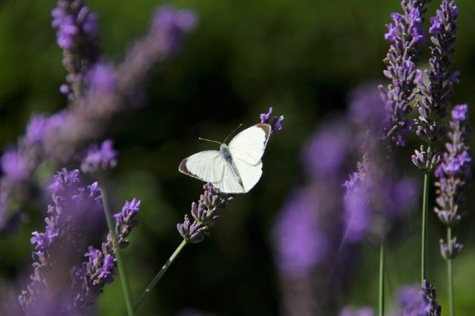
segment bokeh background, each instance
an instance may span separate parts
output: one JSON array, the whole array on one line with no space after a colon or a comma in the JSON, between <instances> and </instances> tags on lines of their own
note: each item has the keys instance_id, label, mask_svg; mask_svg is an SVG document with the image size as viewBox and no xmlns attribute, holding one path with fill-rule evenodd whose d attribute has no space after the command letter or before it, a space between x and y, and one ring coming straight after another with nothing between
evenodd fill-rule
<instances>
[{"instance_id":1,"label":"bokeh background","mask_svg":"<svg viewBox=\"0 0 475 316\"><path fill-rule=\"evenodd\" d=\"M195 10L199 17L197 28L187 38L179 54L162 68L153 70L144 90L148 96L147 106L121 120L108 136L114 139L120 155L119 166L113 177L116 201L137 197L142 201L140 224L131 237L131 246L124 252L134 293L137 297L181 241L175 227L202 191L201 182L178 173L177 167L182 158L215 145L196 140L198 136L222 141L241 122L245 128L258 122L259 115L272 106L276 115L285 115L283 131L272 136L264 157L264 174L257 186L248 194L237 196L218 225L203 243L186 247L139 311L139 315L177 315L191 308L216 315L277 315L283 304L282 288L272 250L272 228L287 197L305 181L305 169L302 165L301 152L317 128L329 118L345 112L351 90L362 84L387 83L382 75L388 44L383 38L391 12L400 11L400 1L295 0L229 0L183 1L166 3ZM57 3L51 0L3 0L0 4L0 149L12 144L25 132L25 125L33 113L54 113L66 105L65 97L58 92L66 73L61 64L62 53L56 44L50 13ZM104 57L119 62L129 44L148 29L152 13L163 2L146 0L125 1L97 0L85 4L99 15L101 45ZM453 103L475 104L475 42L473 36L475 29L475 3L470 0L461 0L454 68L461 71L460 84L456 86ZM31 273L31 231L43 229L44 205L38 205L29 222L21 227L18 233L0 238L0 278L5 286L20 276ZM466 217L455 233L466 247L455 263L456 304L458 315L470 315L475 307L472 290L475 273L475 235L473 199L468 199ZM340 300L342 305L377 305L377 247L363 245L361 255L347 264L352 267L353 275ZM417 283L419 267L419 237L408 234L391 248L388 258L388 299L402 283ZM441 303L445 305L445 263L438 253L438 238L445 233L440 224L431 216L429 238L429 276L437 288ZM124 311L120 282L107 286L100 300L100 315L121 315ZM407 152L406 172L418 175ZM429 4L428 16L434 13L439 0ZM418 216L414 216L414 227L420 222ZM427 54L422 54L421 61L427 60ZM416 139L409 146L419 146ZM469 196L475 193L473 188L468 191ZM471 107L468 112L475 117Z\"/></svg>"}]
</instances>

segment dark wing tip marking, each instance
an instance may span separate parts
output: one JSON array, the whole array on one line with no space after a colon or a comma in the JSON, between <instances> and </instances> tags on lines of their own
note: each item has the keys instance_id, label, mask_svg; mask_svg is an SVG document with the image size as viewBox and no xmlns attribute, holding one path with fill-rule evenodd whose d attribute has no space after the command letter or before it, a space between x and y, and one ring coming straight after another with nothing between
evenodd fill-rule
<instances>
[{"instance_id":1,"label":"dark wing tip marking","mask_svg":"<svg viewBox=\"0 0 475 316\"><path fill-rule=\"evenodd\" d=\"M255 125L256 127L260 128L264 131L265 135L265 138L264 143L265 145L270 137L272 131L272 127L268 124L264 123L259 123Z\"/></svg>"},{"instance_id":2,"label":"dark wing tip marking","mask_svg":"<svg viewBox=\"0 0 475 316\"><path fill-rule=\"evenodd\" d=\"M193 177L197 177L194 174L189 171L186 165L187 159L186 157L185 159L183 159L181 163L180 163L178 168L179 172Z\"/></svg>"}]
</instances>

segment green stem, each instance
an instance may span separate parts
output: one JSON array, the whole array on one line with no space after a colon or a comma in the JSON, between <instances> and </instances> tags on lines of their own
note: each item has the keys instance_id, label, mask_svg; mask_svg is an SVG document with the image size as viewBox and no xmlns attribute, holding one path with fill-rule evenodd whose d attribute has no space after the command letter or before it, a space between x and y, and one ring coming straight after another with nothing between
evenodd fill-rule
<instances>
[{"instance_id":1,"label":"green stem","mask_svg":"<svg viewBox=\"0 0 475 316\"><path fill-rule=\"evenodd\" d=\"M117 237L115 230L115 225L111 210L111 205L110 200L108 194L106 182L105 180L100 180L100 188L105 213L108 226L112 241L117 263L121 285L123 292L125 300L127 311L128 316L134 316L135 314L132 304L132 300L131 291L123 261L121 251L118 246Z\"/></svg>"},{"instance_id":2,"label":"green stem","mask_svg":"<svg viewBox=\"0 0 475 316\"><path fill-rule=\"evenodd\" d=\"M156 285L164 274L187 243L184 239L182 242L177 248L167 261L148 286L142 294L134 305L134 310L137 310L151 291Z\"/></svg>"},{"instance_id":3,"label":"green stem","mask_svg":"<svg viewBox=\"0 0 475 316\"><path fill-rule=\"evenodd\" d=\"M426 264L427 230L428 205L429 187L429 182L430 174L427 170L424 175L423 201L422 218L421 241L421 285L426 278Z\"/></svg>"},{"instance_id":4,"label":"green stem","mask_svg":"<svg viewBox=\"0 0 475 316\"><path fill-rule=\"evenodd\" d=\"M452 259L447 259L447 274L448 280L447 280L449 299L449 314L450 316L454 316L455 314L454 298L453 279L452 263ZM452 238L452 231L451 227L447 227L447 245L450 245Z\"/></svg>"},{"instance_id":5,"label":"green stem","mask_svg":"<svg viewBox=\"0 0 475 316\"><path fill-rule=\"evenodd\" d=\"M384 316L384 286L385 266L385 258L384 239L381 243L380 248L380 252L379 273L379 311L378 315L380 316Z\"/></svg>"}]
</instances>

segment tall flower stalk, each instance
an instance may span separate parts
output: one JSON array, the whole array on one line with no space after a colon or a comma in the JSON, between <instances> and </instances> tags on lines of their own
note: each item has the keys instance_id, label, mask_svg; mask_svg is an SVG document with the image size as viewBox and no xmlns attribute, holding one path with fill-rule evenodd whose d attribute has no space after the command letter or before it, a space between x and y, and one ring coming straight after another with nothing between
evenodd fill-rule
<instances>
[{"instance_id":1,"label":"tall flower stalk","mask_svg":"<svg viewBox=\"0 0 475 316\"><path fill-rule=\"evenodd\" d=\"M468 129L467 124L468 116L467 112L468 108L467 105L456 105L452 112L452 119L449 126L448 141L446 144L446 150L442 157L442 162L439 167L435 170L435 176L438 180L435 184L437 188L436 195L437 194L435 211L440 221L446 228L446 240L440 239L440 249L442 257L446 260L447 266L447 278L449 301L449 309L450 315L454 315L455 311L453 281L452 261L462 249L463 245L457 242L456 237L453 236L453 228L460 223L462 213L461 208L464 201L464 192L468 183L471 179L471 171L470 166L471 158L468 152L467 139L467 133Z\"/></svg>"},{"instance_id":2,"label":"tall flower stalk","mask_svg":"<svg viewBox=\"0 0 475 316\"><path fill-rule=\"evenodd\" d=\"M458 82L457 77L459 73L451 70L454 50L452 46L455 40L458 9L454 1L443 0L435 16L430 19L431 25L429 32L431 36L430 56L429 63L430 69L423 71L418 70L416 81L419 85L419 98L416 103L419 115L415 122L417 127L416 133L425 144L421 145L420 150L416 150L412 158L414 164L424 172L424 187L422 217L421 260L421 280L426 280L426 268L427 220L429 205L429 191L430 175L438 166L440 162L440 156L436 144L446 136L446 125L445 121L450 105L450 98L453 94L453 85ZM422 78L427 77L427 84Z\"/></svg>"}]
</instances>

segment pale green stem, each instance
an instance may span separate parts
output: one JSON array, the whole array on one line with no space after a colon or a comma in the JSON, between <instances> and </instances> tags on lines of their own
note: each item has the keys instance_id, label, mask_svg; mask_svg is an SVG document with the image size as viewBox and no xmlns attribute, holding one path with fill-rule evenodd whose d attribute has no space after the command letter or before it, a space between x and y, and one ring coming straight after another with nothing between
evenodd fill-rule
<instances>
[{"instance_id":1,"label":"pale green stem","mask_svg":"<svg viewBox=\"0 0 475 316\"><path fill-rule=\"evenodd\" d=\"M384 316L384 291L385 281L384 283L385 275L385 258L384 239L381 243L380 248L380 252L379 273L379 311L378 315L380 316Z\"/></svg>"},{"instance_id":2,"label":"pale green stem","mask_svg":"<svg viewBox=\"0 0 475 316\"><path fill-rule=\"evenodd\" d=\"M453 259L448 259L447 262L447 277L448 277L447 281L449 300L449 315L451 316L455 316L455 310L453 282L452 260ZM450 245L452 238L452 231L451 227L447 227L447 245Z\"/></svg>"},{"instance_id":3,"label":"pale green stem","mask_svg":"<svg viewBox=\"0 0 475 316\"><path fill-rule=\"evenodd\" d=\"M182 242L170 257L148 286L142 294L134 305L134 310L137 310L143 302L145 298L149 295L151 291L156 285L167 270L171 265L175 259L187 243L184 239Z\"/></svg>"},{"instance_id":4,"label":"pale green stem","mask_svg":"<svg viewBox=\"0 0 475 316\"><path fill-rule=\"evenodd\" d=\"M115 230L115 223L112 215L111 208L111 204L109 199L108 194L107 188L105 180L100 180L100 189L106 218L113 245L114 252L116 257L120 280L125 300L127 312L127 316L134 316L135 314L132 304L132 299L130 286L128 280L126 273L126 270L124 266L124 262L121 255L121 251L118 246L117 236Z\"/></svg>"},{"instance_id":5,"label":"pale green stem","mask_svg":"<svg viewBox=\"0 0 475 316\"><path fill-rule=\"evenodd\" d=\"M424 175L423 201L422 214L422 218L421 241L421 283L423 286L423 283L426 278L426 257L427 249L426 251L427 245L427 230L428 204L429 188L429 184L430 174L427 170Z\"/></svg>"}]
</instances>

